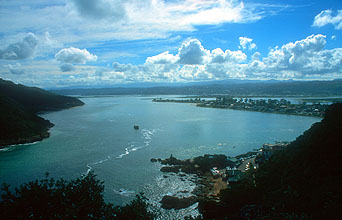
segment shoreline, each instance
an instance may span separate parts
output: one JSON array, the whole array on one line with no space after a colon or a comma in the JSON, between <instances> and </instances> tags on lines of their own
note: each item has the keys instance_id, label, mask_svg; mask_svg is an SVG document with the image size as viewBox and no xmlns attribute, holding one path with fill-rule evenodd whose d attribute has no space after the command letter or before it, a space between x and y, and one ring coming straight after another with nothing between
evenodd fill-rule
<instances>
[{"instance_id":1,"label":"shoreline","mask_svg":"<svg viewBox=\"0 0 342 220\"><path fill-rule=\"evenodd\" d=\"M314 104L310 105L304 104L292 104L291 102L284 99L279 100L275 99L268 99L268 101L264 100L254 100L245 98L245 101L242 102L243 98L237 99L239 98L225 97L218 96L215 100L206 100L202 97L193 98L189 99L170 99L154 98L151 102L158 102L181 103L186 103L195 105L197 107L207 108L224 109L236 110L254 112L279 114L286 115L305 116L319 118L324 118L325 110L331 105L325 104Z\"/></svg>"},{"instance_id":2,"label":"shoreline","mask_svg":"<svg viewBox=\"0 0 342 220\"><path fill-rule=\"evenodd\" d=\"M54 126L52 123L52 126L50 126L44 131L39 134L36 135L32 137L24 138L20 138L16 140L11 141L7 141L10 142L3 145L0 145L0 150L6 149L7 148L20 146L24 145L28 145L36 143L44 140L50 137L50 129Z\"/></svg>"},{"instance_id":3,"label":"shoreline","mask_svg":"<svg viewBox=\"0 0 342 220\"><path fill-rule=\"evenodd\" d=\"M31 144L42 141L50 137L50 132L51 128L55 126L51 121L43 118L43 119L48 121L49 123L50 124L46 126L45 129L38 134L34 135L30 137L13 139L14 140L9 140L5 141L8 143L2 144L0 146L0 150L2 150L6 148L18 146ZM67 110L83 106L85 104L83 103L84 104L74 106L66 107L66 108L43 111L41 111L35 114L38 117L42 118L43 115L52 112Z\"/></svg>"},{"instance_id":4,"label":"shoreline","mask_svg":"<svg viewBox=\"0 0 342 220\"><path fill-rule=\"evenodd\" d=\"M159 163L163 166L159 169L163 174L173 173L181 179L187 175L196 175L196 179L191 181L196 185L195 187L188 197L177 197L177 195L168 195L159 202L168 209L182 209L178 207L186 208L197 202L208 200L216 202L220 202L220 194L221 190L225 190L238 183L248 174L249 170L255 170L268 159L271 154L286 148L289 142L277 142L274 144L263 144L263 146L255 151L252 151L232 157L224 155L213 155L205 154L205 155L189 159L179 160L171 155L168 159L153 158L149 161Z\"/></svg>"}]
</instances>

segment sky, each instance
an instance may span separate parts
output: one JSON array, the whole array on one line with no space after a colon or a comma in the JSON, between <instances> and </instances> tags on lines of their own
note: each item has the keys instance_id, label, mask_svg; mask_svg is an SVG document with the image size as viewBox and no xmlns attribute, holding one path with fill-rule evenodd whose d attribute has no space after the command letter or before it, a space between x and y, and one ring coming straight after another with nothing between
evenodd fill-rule
<instances>
[{"instance_id":1,"label":"sky","mask_svg":"<svg viewBox=\"0 0 342 220\"><path fill-rule=\"evenodd\" d=\"M235 79L250 80L329 80L342 78L342 0L336 0L189 0L12 0L0 0L0 78L31 86L46 88L89 87L107 87L125 84L146 83L175 83L200 82Z\"/></svg>"}]
</instances>

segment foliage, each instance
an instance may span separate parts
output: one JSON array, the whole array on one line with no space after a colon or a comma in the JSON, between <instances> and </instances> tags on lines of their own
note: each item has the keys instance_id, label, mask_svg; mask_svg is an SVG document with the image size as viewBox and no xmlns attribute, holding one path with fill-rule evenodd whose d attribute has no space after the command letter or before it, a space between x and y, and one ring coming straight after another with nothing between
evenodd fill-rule
<instances>
[{"instance_id":1,"label":"foliage","mask_svg":"<svg viewBox=\"0 0 342 220\"><path fill-rule=\"evenodd\" d=\"M12 192L7 184L3 185L0 206L0 211L2 219L129 219L127 220L139 219L146 220L155 218L155 215L147 210L148 206L146 202L146 198L142 195L137 195L136 199L129 204L123 207L117 206L105 202L103 196L104 186L102 181L98 180L91 171L87 176L68 181L63 179L57 180L49 178L47 174L45 179L32 181L24 184L17 188Z\"/></svg>"},{"instance_id":2,"label":"foliage","mask_svg":"<svg viewBox=\"0 0 342 220\"><path fill-rule=\"evenodd\" d=\"M23 107L28 111L35 113L44 111L59 110L72 107L77 106L83 105L84 103L75 97L71 97L59 95L39 88L33 87L29 87L22 85L18 84L14 84L13 82L0 79L0 94L5 96L19 104Z\"/></svg>"},{"instance_id":3,"label":"foliage","mask_svg":"<svg viewBox=\"0 0 342 220\"><path fill-rule=\"evenodd\" d=\"M38 88L28 87L21 85L17 85L12 82L0 79L0 147L3 146L15 144L28 143L41 140L49 136L48 129L54 125L52 123L36 115L39 112L51 110L57 110L85 104L76 98L63 96L48 92Z\"/></svg>"}]
</instances>

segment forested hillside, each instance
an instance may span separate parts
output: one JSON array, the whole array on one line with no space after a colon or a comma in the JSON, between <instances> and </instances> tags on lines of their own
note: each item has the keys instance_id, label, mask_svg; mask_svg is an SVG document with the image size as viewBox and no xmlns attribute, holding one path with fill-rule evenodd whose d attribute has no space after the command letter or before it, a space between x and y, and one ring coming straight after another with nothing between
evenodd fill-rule
<instances>
[{"instance_id":1,"label":"forested hillside","mask_svg":"<svg viewBox=\"0 0 342 220\"><path fill-rule=\"evenodd\" d=\"M50 136L48 130L54 125L49 121L44 119L36 115L39 112L57 110L83 105L84 103L76 98L58 95L38 88L28 87L21 85L17 85L12 82L0 79L0 147L9 145L34 142Z\"/></svg>"}]
</instances>

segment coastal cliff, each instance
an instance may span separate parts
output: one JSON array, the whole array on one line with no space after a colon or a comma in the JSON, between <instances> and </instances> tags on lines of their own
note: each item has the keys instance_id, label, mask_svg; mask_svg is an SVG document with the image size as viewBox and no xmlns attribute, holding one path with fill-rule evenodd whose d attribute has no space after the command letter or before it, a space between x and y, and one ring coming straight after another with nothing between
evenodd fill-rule
<instances>
[{"instance_id":1,"label":"coastal cliff","mask_svg":"<svg viewBox=\"0 0 342 220\"><path fill-rule=\"evenodd\" d=\"M49 137L49 129L54 126L50 121L46 120L36 114L42 112L60 110L85 104L77 98L58 95L38 88L14 84L13 82L0 79L0 148L11 145L29 143L42 140L43 139Z\"/></svg>"}]
</instances>

